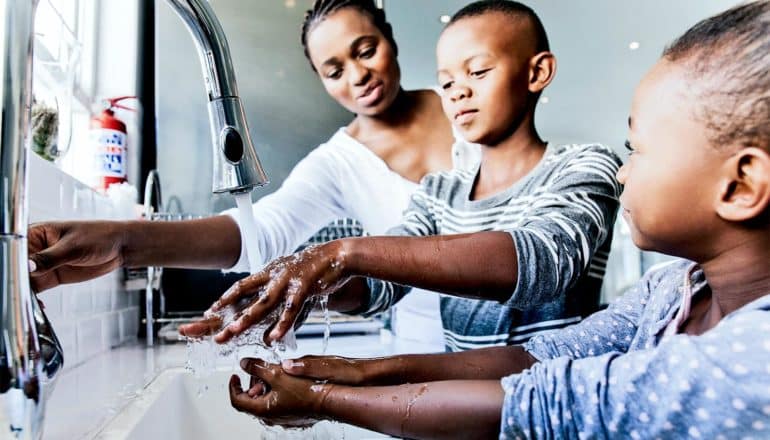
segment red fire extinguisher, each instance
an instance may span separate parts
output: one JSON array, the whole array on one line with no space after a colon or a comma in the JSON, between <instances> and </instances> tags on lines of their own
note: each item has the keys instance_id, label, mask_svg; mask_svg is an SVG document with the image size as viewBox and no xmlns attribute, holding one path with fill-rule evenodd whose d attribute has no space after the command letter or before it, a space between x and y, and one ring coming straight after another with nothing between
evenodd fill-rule
<instances>
[{"instance_id":1,"label":"red fire extinguisher","mask_svg":"<svg viewBox=\"0 0 770 440\"><path fill-rule=\"evenodd\" d=\"M112 184L126 182L127 178L126 162L127 158L127 131L125 123L115 117L114 109L136 110L117 103L127 99L135 99L135 96L123 96L105 100L106 108L98 115L91 118L89 138L94 156L93 170L94 178L93 184L96 189L103 192Z\"/></svg>"}]
</instances>

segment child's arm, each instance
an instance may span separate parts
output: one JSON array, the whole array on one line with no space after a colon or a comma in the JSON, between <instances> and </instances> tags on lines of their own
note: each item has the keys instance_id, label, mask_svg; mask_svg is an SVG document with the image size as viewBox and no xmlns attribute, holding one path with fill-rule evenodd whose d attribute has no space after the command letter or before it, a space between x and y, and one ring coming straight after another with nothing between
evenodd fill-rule
<instances>
[{"instance_id":1,"label":"child's arm","mask_svg":"<svg viewBox=\"0 0 770 440\"><path fill-rule=\"evenodd\" d=\"M498 437L500 430L500 420L504 394L499 380L463 381L458 380L382 387L362 387L332 386L321 408L322 414L335 420L403 438L489 439Z\"/></svg>"},{"instance_id":2,"label":"child's arm","mask_svg":"<svg viewBox=\"0 0 770 440\"><path fill-rule=\"evenodd\" d=\"M497 379L526 370L538 362L561 357L576 359L600 355L609 352L627 352L632 341L638 331L639 321L652 291L658 289L662 279L670 272L685 272L692 263L682 260L669 263L664 267L648 271L637 284L624 295L611 303L608 308L592 315L579 323L557 331L535 336L523 346L494 347L451 353L404 355L373 359L351 359L329 356L307 356L297 359L284 361L284 371L293 375L351 385L385 385L459 379L473 380L484 379Z\"/></svg>"},{"instance_id":3,"label":"child's arm","mask_svg":"<svg viewBox=\"0 0 770 440\"><path fill-rule=\"evenodd\" d=\"M413 285L432 290L444 291L470 298L503 300L509 296L516 285L517 263L516 251L509 234L505 232L483 232L473 234L421 237L367 237L336 240L274 261L262 271L235 284L212 307L213 312L263 291L259 299L254 299L239 319L221 331L215 338L221 344L263 319L275 308L284 306L280 319L268 339L279 340L293 324L307 298L316 295L328 295L346 285L343 291L333 294L331 304L348 301L345 308L350 311L350 298L354 296L359 304L369 300L366 283L358 276L379 277L401 284Z\"/></svg>"},{"instance_id":4,"label":"child's arm","mask_svg":"<svg viewBox=\"0 0 770 440\"><path fill-rule=\"evenodd\" d=\"M253 377L253 384L247 392L242 389L237 376L232 377L230 384L231 404L240 411L247 412L271 423L292 426L309 420L330 419L401 437L414 438L497 438L500 427L500 416L504 393L498 380L474 381L451 381L381 387L352 387L329 384L317 384L312 381L288 376L277 366L255 359L244 359L241 363L242 368Z\"/></svg>"},{"instance_id":5,"label":"child's arm","mask_svg":"<svg viewBox=\"0 0 770 440\"><path fill-rule=\"evenodd\" d=\"M454 353L417 354L368 359L353 359L334 356L307 356L297 359L283 361L282 366L285 372L294 376L311 378L338 384L355 385L391 385L437 381L456 380L498 380L502 377L521 372L538 361L521 346L508 346L487 348Z\"/></svg>"},{"instance_id":6,"label":"child's arm","mask_svg":"<svg viewBox=\"0 0 770 440\"><path fill-rule=\"evenodd\" d=\"M392 231L412 237L368 237L337 240L272 263L266 269L234 286L212 308L216 310L263 290L262 299L253 300L240 318L217 335L217 342L224 342L265 318L274 309L286 305L279 320L267 339L278 340L291 328L305 301L312 296L334 293L332 303L347 298L346 312L370 313L387 308L407 292L406 285L477 299L505 301L519 308L534 307L564 295L587 270L594 253L609 235L618 207L619 184L613 177L621 162L605 147L593 146L573 154L547 187L535 195L519 227L511 231L448 235L435 235L441 208L433 205L440 203L430 196L431 178L426 178L420 189L414 193L402 225ZM356 276L389 281L366 287L360 279L347 282ZM351 307L350 297L362 307Z\"/></svg>"}]
</instances>

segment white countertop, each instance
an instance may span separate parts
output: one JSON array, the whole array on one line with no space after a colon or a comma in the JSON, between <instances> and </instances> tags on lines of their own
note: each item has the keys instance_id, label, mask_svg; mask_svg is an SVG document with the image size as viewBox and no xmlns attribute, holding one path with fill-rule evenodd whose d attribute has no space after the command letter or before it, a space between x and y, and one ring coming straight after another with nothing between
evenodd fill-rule
<instances>
[{"instance_id":1,"label":"white countertop","mask_svg":"<svg viewBox=\"0 0 770 440\"><path fill-rule=\"evenodd\" d=\"M145 348L142 340L106 352L76 367L61 373L51 397L47 403L44 438L55 440L91 438L161 372L169 368L184 367L187 360L187 349L184 343L157 346L151 349ZM350 357L374 357L402 353L418 353L443 351L444 347L396 338L382 338L378 335L341 335L330 337L327 353ZM309 354L321 354L322 338L303 338L298 340L298 349L294 355L285 354L281 357L294 357ZM225 366L230 366L231 361L226 361Z\"/></svg>"}]
</instances>

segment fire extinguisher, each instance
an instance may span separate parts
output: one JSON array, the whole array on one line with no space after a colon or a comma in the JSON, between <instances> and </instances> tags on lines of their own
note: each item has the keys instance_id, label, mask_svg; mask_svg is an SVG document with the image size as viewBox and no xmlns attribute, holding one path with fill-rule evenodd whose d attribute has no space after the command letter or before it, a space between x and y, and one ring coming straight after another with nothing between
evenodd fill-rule
<instances>
[{"instance_id":1,"label":"fire extinguisher","mask_svg":"<svg viewBox=\"0 0 770 440\"><path fill-rule=\"evenodd\" d=\"M106 108L98 115L91 117L89 137L93 154L93 184L96 189L103 192L112 184L126 182L127 178L127 133L126 124L115 117L114 109L122 109L132 111L137 110L119 104L119 102L128 99L135 99L135 96L123 96L105 100Z\"/></svg>"}]
</instances>

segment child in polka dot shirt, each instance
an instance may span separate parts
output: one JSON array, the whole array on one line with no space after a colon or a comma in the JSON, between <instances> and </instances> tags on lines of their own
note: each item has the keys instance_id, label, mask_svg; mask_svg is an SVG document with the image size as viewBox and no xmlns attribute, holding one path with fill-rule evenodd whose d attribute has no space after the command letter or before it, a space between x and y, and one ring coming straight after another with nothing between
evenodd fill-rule
<instances>
[{"instance_id":1,"label":"child in polka dot shirt","mask_svg":"<svg viewBox=\"0 0 770 440\"><path fill-rule=\"evenodd\" d=\"M250 405L241 409L273 422L329 418L408 438L643 438L770 438L770 123L770 0L742 4L697 24L672 44L638 86L629 117L629 159L616 176L625 187L621 199L623 213L638 247L684 258L650 270L638 284L608 308L571 327L536 336L523 346L496 347L462 352L358 360L333 357L307 357L274 366L246 358L241 365L253 376Z\"/></svg>"}]
</instances>

